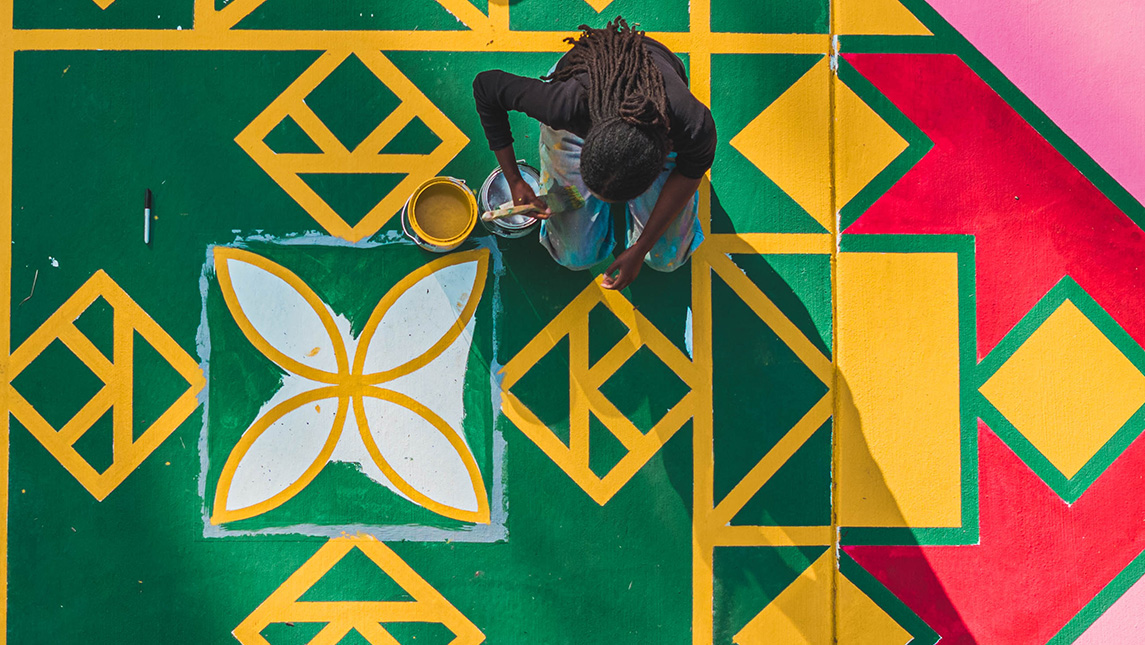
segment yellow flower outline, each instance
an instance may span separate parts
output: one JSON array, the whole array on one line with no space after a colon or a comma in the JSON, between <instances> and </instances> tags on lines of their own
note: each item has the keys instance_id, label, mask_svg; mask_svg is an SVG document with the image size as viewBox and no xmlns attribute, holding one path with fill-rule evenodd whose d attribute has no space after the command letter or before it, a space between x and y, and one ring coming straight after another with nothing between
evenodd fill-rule
<instances>
[{"instance_id":1,"label":"yellow flower outline","mask_svg":"<svg viewBox=\"0 0 1145 645\"><path fill-rule=\"evenodd\" d=\"M363 444L379 469L405 497L438 514L462 521L489 524L490 512L485 485L475 459L459 433L437 414L410 396L377 386L417 371L438 357L455 342L475 314L483 292L488 269L489 251L484 249L450 254L417 268L392 287L377 304L360 335L352 364L332 315L317 294L293 272L264 257L242 249L221 246L214 249L215 272L227 307L243 334L258 351L286 371L326 385L293 396L260 416L242 435L226 461L217 484L211 523L220 524L257 516L280 506L306 487L325 466L338 443L351 408L354 412ZM461 509L432 499L403 479L384 457L369 429L363 398L372 397L408 409L444 436L463 462L477 501L477 511ZM417 282L444 268L477 261L474 284L456 320L430 348L401 364L372 374L363 373L370 344L383 318L397 300ZM317 457L297 480L268 499L240 509L228 510L227 503L236 470L256 440L276 422L307 404L336 397L338 406L331 430ZM259 333L240 305L228 263L234 261L248 264L274 275L296 291L317 315L334 348L337 374L307 365L283 353Z\"/></svg>"}]
</instances>

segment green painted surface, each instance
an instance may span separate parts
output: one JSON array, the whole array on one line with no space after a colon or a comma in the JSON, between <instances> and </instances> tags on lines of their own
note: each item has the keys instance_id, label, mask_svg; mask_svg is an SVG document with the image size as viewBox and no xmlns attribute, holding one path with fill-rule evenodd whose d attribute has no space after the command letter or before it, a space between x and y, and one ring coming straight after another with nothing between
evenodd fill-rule
<instances>
[{"instance_id":1,"label":"green painted surface","mask_svg":"<svg viewBox=\"0 0 1145 645\"><path fill-rule=\"evenodd\" d=\"M20 52L16 58L13 223L12 342L18 346L97 270L104 269L210 375L201 406L102 502L97 502L17 420L11 424L9 643L234 643L230 632L324 544L325 536L257 534L303 523L334 527L467 529L461 522L440 518L367 481L352 465L333 463L289 503L263 516L206 531L220 466L284 375L237 330L206 263L211 247L241 244L293 270L359 333L377 300L398 278L437 257L400 240L396 218L359 249L299 237L321 229L235 142L235 136L319 57L321 52ZM512 360L595 276L557 267L534 239L501 240L479 229L467 248L496 247L466 375L466 433L496 509L507 509L504 530L482 544L445 538L389 543L395 552L495 643L691 643L693 423L687 422L605 506L598 504L512 423L494 412L495 369ZM717 492L723 494L825 390L765 326L715 278ZM715 183L717 230L817 232L820 228L726 142L814 63L818 56L718 56L714 60L715 91L728 98L718 115L721 145ZM494 165L472 104L471 78L491 67L535 77L546 73L560 54L384 52L470 141L441 172L479 186ZM717 625L723 643L806 565L816 549L721 549L717 556ZM825 353L830 347L829 263L826 256L736 257L735 261ZM827 523L830 510L822 486L829 464L830 428L823 428L742 513L761 523ZM353 147L394 108L396 100L353 57L306 100L345 145ZM58 428L98 390L98 380L57 342L16 379L15 387ZM607 381L601 391L644 432L687 392L688 387L646 348ZM272 0L240 24L241 29L457 28L455 19L427 3L370 17L330 13L320 25L288 0ZM624 296L686 356L692 352L692 270L667 274L646 270ZM150 27L150 3L119 0L105 12L89 12L90 1L33 3L18 1L17 27ZM565 442L568 434L568 344L564 340L512 390ZM134 431L138 436L187 386L143 344L136 344ZM386 575L360 556L333 567L307 600L386 599L401 593ZM379 200L395 177L305 177L351 223ZM514 29L567 29L604 20L582 2L523 0L512 4ZM643 29L686 30L686 1L615 0L602 15L640 15ZM590 315L590 363L595 363L628 332L612 314L600 306ZM111 308L100 299L75 324L102 352L112 357ZM626 452L595 417L590 421L591 468L604 475ZM110 464L111 418L104 417L75 447L98 470ZM305 133L289 119L271 131L266 143L277 153L317 151ZM416 119L384 152L425 153L441 140ZM262 631L270 643L307 643L322 625L278 622ZM537 124L514 114L517 156L537 166ZM410 624L391 629L402 644L449 642L439 627ZM152 246L139 241L145 188L155 192ZM191 2L183 2L158 26L188 25ZM737 79L758 72L761 84L749 90ZM494 499L494 483L502 483L504 499Z\"/></svg>"},{"instance_id":2,"label":"green painted surface","mask_svg":"<svg viewBox=\"0 0 1145 645\"><path fill-rule=\"evenodd\" d=\"M352 151L402 102L391 89L375 76L357 56L351 55L304 98L305 102L348 150Z\"/></svg>"},{"instance_id":3,"label":"green painted surface","mask_svg":"<svg viewBox=\"0 0 1145 645\"><path fill-rule=\"evenodd\" d=\"M827 33L829 29L829 0L757 0L745 3L734 0L712 0L712 10L711 21L713 31L747 33Z\"/></svg>"},{"instance_id":4,"label":"green painted surface","mask_svg":"<svg viewBox=\"0 0 1145 645\"><path fill-rule=\"evenodd\" d=\"M72 446L85 461L99 473L105 472L113 463L113 433L112 412L108 411Z\"/></svg>"},{"instance_id":5,"label":"green painted surface","mask_svg":"<svg viewBox=\"0 0 1145 645\"><path fill-rule=\"evenodd\" d=\"M831 269L830 255L774 255L758 256L739 254L734 257L735 263L776 305L817 348L827 356L831 355L832 333Z\"/></svg>"},{"instance_id":6,"label":"green painted surface","mask_svg":"<svg viewBox=\"0 0 1145 645\"><path fill-rule=\"evenodd\" d=\"M831 523L831 476L832 438L830 421L811 436L805 444L786 462L779 469L730 521L732 526L823 526Z\"/></svg>"},{"instance_id":7,"label":"green painted surface","mask_svg":"<svg viewBox=\"0 0 1145 645\"><path fill-rule=\"evenodd\" d=\"M313 173L298 176L331 208L351 227L357 224L408 175L402 173Z\"/></svg>"},{"instance_id":8,"label":"green painted surface","mask_svg":"<svg viewBox=\"0 0 1145 645\"><path fill-rule=\"evenodd\" d=\"M426 154L433 151L441 143L441 139L429 129L421 119L415 118L406 126L387 144L382 148L381 153L386 154Z\"/></svg>"},{"instance_id":9,"label":"green painted surface","mask_svg":"<svg viewBox=\"0 0 1145 645\"><path fill-rule=\"evenodd\" d=\"M631 24L639 23L640 29L648 31L686 31L689 25L688 0L613 0L599 13L583 0L511 0L510 27L515 30L560 31L575 31L582 23L594 27L601 27L619 15L626 17ZM602 2L593 2L599 6Z\"/></svg>"},{"instance_id":10,"label":"green painted surface","mask_svg":"<svg viewBox=\"0 0 1145 645\"><path fill-rule=\"evenodd\" d=\"M12 0L13 24L18 29L188 29L192 28L193 2L186 0L118 0L103 10L92 0Z\"/></svg>"},{"instance_id":11,"label":"green painted surface","mask_svg":"<svg viewBox=\"0 0 1145 645\"><path fill-rule=\"evenodd\" d=\"M649 348L643 347L601 386L601 392L628 418L633 421L641 432L648 433L658 421L684 397L690 389Z\"/></svg>"},{"instance_id":12,"label":"green painted surface","mask_svg":"<svg viewBox=\"0 0 1145 645\"><path fill-rule=\"evenodd\" d=\"M76 320L74 324L96 347L109 360L113 358L113 310L104 298L100 297L95 300Z\"/></svg>"},{"instance_id":13,"label":"green painted surface","mask_svg":"<svg viewBox=\"0 0 1145 645\"><path fill-rule=\"evenodd\" d=\"M287 116L264 138L264 142L275 154L307 154L320 153L321 149L301 128L293 118Z\"/></svg>"},{"instance_id":14,"label":"green painted surface","mask_svg":"<svg viewBox=\"0 0 1145 645\"><path fill-rule=\"evenodd\" d=\"M102 387L102 381L60 341L52 342L39 358L13 380L12 386L35 408L43 411L43 418L55 428L59 428L76 414ZM61 388L61 375L66 375L66 387Z\"/></svg>"}]
</instances>

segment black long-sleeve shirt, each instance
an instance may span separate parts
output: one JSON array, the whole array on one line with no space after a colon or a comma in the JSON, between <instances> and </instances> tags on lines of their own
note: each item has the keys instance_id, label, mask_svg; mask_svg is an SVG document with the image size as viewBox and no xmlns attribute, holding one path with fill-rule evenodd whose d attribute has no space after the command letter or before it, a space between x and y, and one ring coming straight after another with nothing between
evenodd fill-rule
<instances>
[{"instance_id":1,"label":"black long-sleeve shirt","mask_svg":"<svg viewBox=\"0 0 1145 645\"><path fill-rule=\"evenodd\" d=\"M475 102L491 150L499 150L513 143L507 110L520 111L555 129L566 130L584 138L591 126L587 98L588 74L584 73L566 81L550 82L514 75L497 69L478 73L473 83ZM664 77L670 123L669 135L676 157L676 168L684 176L695 179L701 177L712 166L716 147L716 128L710 112L688 89L686 73L680 60L661 43L645 37L646 49ZM555 69L561 69L566 61L562 58Z\"/></svg>"}]
</instances>

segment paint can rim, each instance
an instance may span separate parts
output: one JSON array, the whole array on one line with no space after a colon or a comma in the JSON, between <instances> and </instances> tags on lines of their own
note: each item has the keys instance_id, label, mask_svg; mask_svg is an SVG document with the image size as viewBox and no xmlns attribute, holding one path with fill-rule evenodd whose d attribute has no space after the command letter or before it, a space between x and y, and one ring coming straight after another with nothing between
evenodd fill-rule
<instances>
[{"instance_id":1,"label":"paint can rim","mask_svg":"<svg viewBox=\"0 0 1145 645\"><path fill-rule=\"evenodd\" d=\"M483 226L492 233L499 236L509 238L521 237L528 234L541 220L535 217L528 217L523 224L514 224L504 219L489 221L482 221ZM494 210L503 204L495 204L490 201L490 192L495 181L503 175L502 169L498 166L485 179L478 194L479 207L484 210ZM523 177L530 177L536 182L538 192L541 188L541 173L535 168L521 160L517 160L517 165Z\"/></svg>"},{"instance_id":2,"label":"paint can rim","mask_svg":"<svg viewBox=\"0 0 1145 645\"><path fill-rule=\"evenodd\" d=\"M463 180L447 176L438 176L429 179L422 183L414 192L406 203L405 215L416 237L415 242L421 241L428 245L439 247L449 247L444 250L451 250L469 237L475 227L478 217L476 197ZM463 232L449 238L439 238L429 234L419 225L416 215L417 200L428 188L440 185L451 185L457 187L459 196L463 194L468 208L468 220Z\"/></svg>"}]
</instances>

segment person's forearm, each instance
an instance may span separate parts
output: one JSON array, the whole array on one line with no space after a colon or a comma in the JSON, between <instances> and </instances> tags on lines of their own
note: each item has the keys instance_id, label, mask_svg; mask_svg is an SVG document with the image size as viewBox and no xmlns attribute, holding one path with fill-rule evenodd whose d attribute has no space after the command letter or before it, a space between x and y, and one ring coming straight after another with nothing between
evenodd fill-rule
<instances>
[{"instance_id":1,"label":"person's forearm","mask_svg":"<svg viewBox=\"0 0 1145 645\"><path fill-rule=\"evenodd\" d=\"M506 180L511 183L522 179L517 163L514 147L512 144L495 151L494 153Z\"/></svg>"},{"instance_id":2,"label":"person's forearm","mask_svg":"<svg viewBox=\"0 0 1145 645\"><path fill-rule=\"evenodd\" d=\"M695 194L702 180L689 178L677 172L673 171L666 180L655 205L641 234L634 246L643 253L649 252L665 231L674 218L679 215Z\"/></svg>"}]
</instances>

